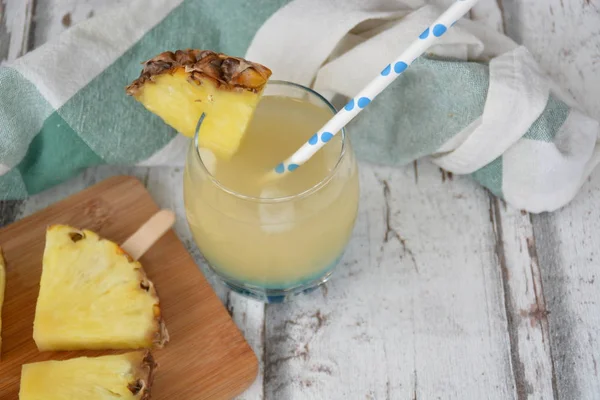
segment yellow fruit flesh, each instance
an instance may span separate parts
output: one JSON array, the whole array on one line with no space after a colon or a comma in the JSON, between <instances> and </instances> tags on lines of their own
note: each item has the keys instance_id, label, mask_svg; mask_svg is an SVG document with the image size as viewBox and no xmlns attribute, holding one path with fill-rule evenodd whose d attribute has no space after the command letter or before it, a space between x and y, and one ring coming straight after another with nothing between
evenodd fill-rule
<instances>
[{"instance_id":1,"label":"yellow fruit flesh","mask_svg":"<svg viewBox=\"0 0 600 400\"><path fill-rule=\"evenodd\" d=\"M184 135L190 137L194 136L197 123L202 113L206 113L200 132L199 142L201 147L205 147L211 150L220 158L229 159L237 150L262 94L245 90L241 91L221 90L209 79L204 79L201 84L191 80L182 68L171 74L165 74L154 77L154 82L146 83L140 93L136 97L148 110L158 115L168 124Z\"/></svg>"},{"instance_id":2,"label":"yellow fruit flesh","mask_svg":"<svg viewBox=\"0 0 600 400\"><path fill-rule=\"evenodd\" d=\"M4 298L5 287L6 281L6 274L5 265L2 253L2 249L0 247L0 355L1 357L2 339L1 335L2 327L2 322L1 315Z\"/></svg>"},{"instance_id":3,"label":"yellow fruit flesh","mask_svg":"<svg viewBox=\"0 0 600 400\"><path fill-rule=\"evenodd\" d=\"M139 263L130 261L117 245L107 240L100 239L95 233L85 230L82 240L73 241L70 236L74 228L54 224L47 232L40 289L35 316L33 337L40 351L54 350L101 349L130 349L151 347L153 343L153 333L159 329L155 314L159 312L156 297L140 287Z\"/></svg>"},{"instance_id":4,"label":"yellow fruit flesh","mask_svg":"<svg viewBox=\"0 0 600 400\"><path fill-rule=\"evenodd\" d=\"M125 400L141 399L142 393L135 394L127 387L137 381L136 371L141 365L143 354L133 353L109 356L93 358L82 357L64 361L49 361L23 365L22 370L19 400L110 400L114 399Z\"/></svg>"}]
</instances>

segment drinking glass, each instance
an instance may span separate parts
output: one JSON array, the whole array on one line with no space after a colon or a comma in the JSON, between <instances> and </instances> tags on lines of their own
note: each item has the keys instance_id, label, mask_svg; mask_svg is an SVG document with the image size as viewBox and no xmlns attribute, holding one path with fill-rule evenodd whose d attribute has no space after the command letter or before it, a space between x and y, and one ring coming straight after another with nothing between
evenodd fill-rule
<instances>
[{"instance_id":1,"label":"drinking glass","mask_svg":"<svg viewBox=\"0 0 600 400\"><path fill-rule=\"evenodd\" d=\"M239 293L269 303L284 302L298 294L313 290L329 278L337 265L351 236L358 209L359 189L357 166L352 146L345 130L338 133L340 139L325 146L332 154L331 165L318 182L300 193L282 197L270 196L250 196L234 191L216 178L198 147L198 137L202 135L201 126L188 151L184 176L184 197L187 220L196 243L211 268L226 286ZM310 103L326 110L328 119L336 113L335 108L323 97L313 90L297 84L281 81L270 81L265 89L263 100L269 96L277 96ZM287 121L279 126L270 126L282 135L286 134ZM268 118L257 111L254 118ZM284 179L295 179L294 172ZM306 132L309 137L315 132ZM289 155L282 154L281 159Z\"/></svg>"}]
</instances>

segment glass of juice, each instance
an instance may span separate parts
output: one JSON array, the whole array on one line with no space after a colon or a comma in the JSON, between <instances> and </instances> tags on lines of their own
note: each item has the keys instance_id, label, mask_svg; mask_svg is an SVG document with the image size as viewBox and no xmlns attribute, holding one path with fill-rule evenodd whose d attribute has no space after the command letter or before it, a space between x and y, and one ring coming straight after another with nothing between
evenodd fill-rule
<instances>
[{"instance_id":1,"label":"glass of juice","mask_svg":"<svg viewBox=\"0 0 600 400\"><path fill-rule=\"evenodd\" d=\"M202 135L201 126L188 152L184 177L184 196L187 220L196 243L212 269L229 288L242 294L270 303L285 301L298 294L312 290L329 278L340 259L351 236L357 213L359 194L357 167L354 153L345 129L338 133L305 164L292 173L274 181L265 182L265 175L312 137L337 111L323 96L308 88L284 81L270 81L267 86L237 153L230 160L219 159L205 149L198 147L198 137Z\"/></svg>"}]
</instances>

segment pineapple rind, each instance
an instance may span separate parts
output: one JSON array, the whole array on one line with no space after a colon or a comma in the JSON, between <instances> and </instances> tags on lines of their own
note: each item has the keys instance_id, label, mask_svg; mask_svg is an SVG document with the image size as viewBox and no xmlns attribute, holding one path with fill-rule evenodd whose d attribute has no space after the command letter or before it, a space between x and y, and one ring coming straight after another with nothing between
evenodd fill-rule
<instances>
[{"instance_id":1,"label":"pineapple rind","mask_svg":"<svg viewBox=\"0 0 600 400\"><path fill-rule=\"evenodd\" d=\"M47 230L40 290L36 307L33 337L39 350L125 349L149 348L154 345L159 347L168 339L161 317L158 297L152 283L147 279L140 263L132 260L118 245L88 230L81 231L65 225L53 225Z\"/></svg>"},{"instance_id":2,"label":"pineapple rind","mask_svg":"<svg viewBox=\"0 0 600 400\"><path fill-rule=\"evenodd\" d=\"M133 96L148 110L162 118L164 122L186 136L193 137L197 123L202 113L206 114L199 136L199 146L211 150L218 158L229 159L234 155L239 147L271 73L268 67L239 58L206 50L188 50L162 53L146 62L140 77L130 84L126 89L127 94Z\"/></svg>"},{"instance_id":3,"label":"pineapple rind","mask_svg":"<svg viewBox=\"0 0 600 400\"><path fill-rule=\"evenodd\" d=\"M2 330L2 321L1 316L5 293L6 277L5 261L3 257L2 248L0 248L0 358L1 360L2 338L1 334Z\"/></svg>"},{"instance_id":4,"label":"pineapple rind","mask_svg":"<svg viewBox=\"0 0 600 400\"><path fill-rule=\"evenodd\" d=\"M22 370L19 400L110 400L114 399L125 400L144 400L150 398L150 390L153 374L156 364L149 352L140 351L117 355L89 358L85 356L64 361L48 361L22 365Z\"/></svg>"}]
</instances>

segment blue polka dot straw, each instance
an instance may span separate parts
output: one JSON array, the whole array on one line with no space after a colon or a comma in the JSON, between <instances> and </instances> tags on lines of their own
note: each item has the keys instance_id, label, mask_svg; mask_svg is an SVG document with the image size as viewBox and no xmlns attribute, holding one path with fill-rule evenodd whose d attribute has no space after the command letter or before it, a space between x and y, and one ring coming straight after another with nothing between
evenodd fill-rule
<instances>
[{"instance_id":1,"label":"blue polka dot straw","mask_svg":"<svg viewBox=\"0 0 600 400\"><path fill-rule=\"evenodd\" d=\"M419 57L452 27L454 23L467 13L479 0L456 0L441 16L428 27L424 27L422 32L396 60L384 66L380 73L361 91L353 98L298 150L290 157L276 166L273 171L268 174L267 179L273 179L294 171L307 161L330 140L363 109L369 105L375 98L381 92L407 69L415 59Z\"/></svg>"}]
</instances>

